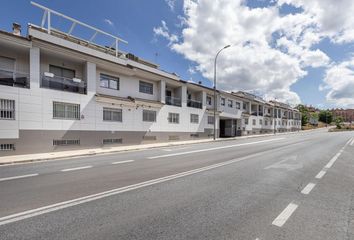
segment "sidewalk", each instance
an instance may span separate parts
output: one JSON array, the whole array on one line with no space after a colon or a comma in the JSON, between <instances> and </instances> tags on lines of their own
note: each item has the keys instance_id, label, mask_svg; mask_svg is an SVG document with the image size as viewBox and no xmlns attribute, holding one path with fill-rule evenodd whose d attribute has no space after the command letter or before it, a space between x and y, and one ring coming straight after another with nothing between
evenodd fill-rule
<instances>
[{"instance_id":1,"label":"sidewalk","mask_svg":"<svg viewBox=\"0 0 354 240\"><path fill-rule=\"evenodd\" d=\"M182 141L159 143L123 146L99 148L95 148L75 150L55 152L18 155L0 157L0 165L31 162L48 160L57 159L62 159L81 156L87 156L99 154L111 153L128 151L141 150L156 148L173 146L194 144L212 142L214 139L202 139L200 140L196 140ZM219 142L222 141L227 141L241 139L254 138L259 137L274 136L299 133L303 132L314 131L312 130L304 130L306 131L295 132L277 133L276 135L272 134L265 134L257 135L243 136L231 138L222 138L215 140Z\"/></svg>"}]
</instances>

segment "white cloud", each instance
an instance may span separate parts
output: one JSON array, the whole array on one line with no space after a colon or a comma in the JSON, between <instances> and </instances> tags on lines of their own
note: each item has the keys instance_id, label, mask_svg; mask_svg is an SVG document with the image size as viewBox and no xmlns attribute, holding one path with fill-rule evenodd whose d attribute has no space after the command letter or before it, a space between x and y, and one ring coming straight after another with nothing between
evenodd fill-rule
<instances>
[{"instance_id":1,"label":"white cloud","mask_svg":"<svg viewBox=\"0 0 354 240\"><path fill-rule=\"evenodd\" d=\"M161 26L153 28L153 31L155 36L160 36L168 40L168 45L172 45L171 44L178 41L178 39L177 35L173 34L170 33L166 23L163 19L161 22Z\"/></svg>"},{"instance_id":2,"label":"white cloud","mask_svg":"<svg viewBox=\"0 0 354 240\"><path fill-rule=\"evenodd\" d=\"M218 88L231 91L240 90L253 90L261 93L268 98L274 98L291 103L301 102L299 96L290 90L292 85L305 76L307 67L326 67L331 66L331 59L320 49L316 48L316 44L325 38L329 38L334 43L338 44L354 41L354 1L350 0L272 0L275 4L260 8L252 8L246 5L247 0L184 0L183 8L184 14L178 17L180 21L181 37L170 33L164 21L160 27L154 29L155 36L162 36L168 40L168 46L174 51L182 55L187 59L193 62L194 69L202 73L205 78L212 79L213 75L213 60L217 51L227 44L233 45L221 53L218 60ZM286 3L298 8L297 13L287 14L281 13L281 7ZM334 88L327 83L327 87Z\"/></svg>"},{"instance_id":3,"label":"white cloud","mask_svg":"<svg viewBox=\"0 0 354 240\"><path fill-rule=\"evenodd\" d=\"M113 27L114 25L114 23L109 19L104 19L104 22Z\"/></svg>"},{"instance_id":4,"label":"white cloud","mask_svg":"<svg viewBox=\"0 0 354 240\"><path fill-rule=\"evenodd\" d=\"M354 56L350 59L337 64L333 64L332 66L327 69L324 80L324 85L321 86L320 90L324 91L327 90L328 92L326 96L328 101L337 105L345 107L354 107Z\"/></svg>"},{"instance_id":5,"label":"white cloud","mask_svg":"<svg viewBox=\"0 0 354 240\"><path fill-rule=\"evenodd\" d=\"M166 4L167 4L171 11L174 11L175 7L175 4L176 0L165 0Z\"/></svg>"}]
</instances>

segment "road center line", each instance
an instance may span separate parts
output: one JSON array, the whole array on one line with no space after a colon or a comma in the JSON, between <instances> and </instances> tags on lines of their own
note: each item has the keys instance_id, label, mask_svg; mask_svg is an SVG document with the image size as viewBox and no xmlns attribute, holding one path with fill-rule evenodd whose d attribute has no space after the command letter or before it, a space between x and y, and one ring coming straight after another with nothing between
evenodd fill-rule
<instances>
[{"instance_id":1,"label":"road center line","mask_svg":"<svg viewBox=\"0 0 354 240\"><path fill-rule=\"evenodd\" d=\"M122 161L112 162L113 165L117 164L121 164L126 163L134 162L134 160L126 160Z\"/></svg>"},{"instance_id":2,"label":"road center line","mask_svg":"<svg viewBox=\"0 0 354 240\"><path fill-rule=\"evenodd\" d=\"M63 169L60 171L64 172L73 171L85 169L92 168L92 166L84 166L82 167L73 168Z\"/></svg>"},{"instance_id":3,"label":"road center line","mask_svg":"<svg viewBox=\"0 0 354 240\"><path fill-rule=\"evenodd\" d=\"M311 191L316 185L315 183L310 183L306 185L301 192L303 194L309 194Z\"/></svg>"},{"instance_id":4,"label":"road center line","mask_svg":"<svg viewBox=\"0 0 354 240\"><path fill-rule=\"evenodd\" d=\"M93 201L126 192L149 186L184 177L228 165L248 159L255 157L264 155L266 151L267 152L271 152L271 150L265 151L238 158L204 167L163 177L143 182L98 193L54 204L10 215L2 217L0 217L0 226L10 223L15 222L29 218L48 213L62 209Z\"/></svg>"},{"instance_id":5,"label":"road center line","mask_svg":"<svg viewBox=\"0 0 354 240\"><path fill-rule=\"evenodd\" d=\"M299 206L293 203L290 203L278 216L272 223L274 225L280 227L282 227L290 217L297 208Z\"/></svg>"},{"instance_id":6,"label":"road center line","mask_svg":"<svg viewBox=\"0 0 354 240\"><path fill-rule=\"evenodd\" d=\"M2 181L6 181L11 180L24 178L36 176L40 175L37 173L34 174L30 174L18 176L9 177L5 178L0 178L0 182Z\"/></svg>"},{"instance_id":7,"label":"road center line","mask_svg":"<svg viewBox=\"0 0 354 240\"><path fill-rule=\"evenodd\" d=\"M315 178L320 179L326 174L326 171L322 170L315 176Z\"/></svg>"},{"instance_id":8,"label":"road center line","mask_svg":"<svg viewBox=\"0 0 354 240\"><path fill-rule=\"evenodd\" d=\"M250 145L261 143L276 141L278 141L286 138L277 138L275 139L265 140L254 142L244 143L231 145L216 147L212 148L195 150L184 152L175 153L163 155L158 156L148 157L148 159L152 159L168 157L175 156L190 154L195 153L210 151L235 147Z\"/></svg>"}]
</instances>

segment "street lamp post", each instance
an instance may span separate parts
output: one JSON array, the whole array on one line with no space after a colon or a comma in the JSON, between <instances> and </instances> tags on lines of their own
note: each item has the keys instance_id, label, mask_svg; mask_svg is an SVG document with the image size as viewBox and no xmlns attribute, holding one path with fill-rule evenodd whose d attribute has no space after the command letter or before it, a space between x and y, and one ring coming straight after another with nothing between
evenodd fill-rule
<instances>
[{"instance_id":1,"label":"street lamp post","mask_svg":"<svg viewBox=\"0 0 354 240\"><path fill-rule=\"evenodd\" d=\"M214 130L213 139L216 140L216 101L217 103L216 98L216 68L217 58L221 51L231 46L232 45L226 45L226 46L219 50L216 55L215 57L214 64Z\"/></svg>"}]
</instances>

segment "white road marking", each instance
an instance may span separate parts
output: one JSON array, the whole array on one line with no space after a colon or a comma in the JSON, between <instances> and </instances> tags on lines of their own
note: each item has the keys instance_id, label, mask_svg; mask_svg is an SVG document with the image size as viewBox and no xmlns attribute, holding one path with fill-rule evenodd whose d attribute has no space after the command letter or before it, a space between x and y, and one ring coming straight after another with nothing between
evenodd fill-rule
<instances>
[{"instance_id":1,"label":"white road marking","mask_svg":"<svg viewBox=\"0 0 354 240\"><path fill-rule=\"evenodd\" d=\"M210 151L216 150L229 148L243 146L250 145L267 142L278 141L286 138L277 138L275 139L265 140L261 141L245 143L230 145L225 146L217 147L212 148L195 150L184 152L175 153L163 155L158 156L148 157L148 159L153 159L167 157L183 155L195 153Z\"/></svg>"},{"instance_id":2,"label":"white road marking","mask_svg":"<svg viewBox=\"0 0 354 240\"><path fill-rule=\"evenodd\" d=\"M112 162L113 165L118 164L127 163L134 162L134 160L126 160L122 161Z\"/></svg>"},{"instance_id":3,"label":"white road marking","mask_svg":"<svg viewBox=\"0 0 354 240\"><path fill-rule=\"evenodd\" d=\"M24 178L30 177L37 176L40 174L36 173L35 174L31 174L16 176L4 178L0 178L0 181L5 181Z\"/></svg>"},{"instance_id":4,"label":"white road marking","mask_svg":"<svg viewBox=\"0 0 354 240\"><path fill-rule=\"evenodd\" d=\"M315 183L310 183L306 185L301 192L303 194L309 194L311 191L316 185Z\"/></svg>"},{"instance_id":5,"label":"white road marking","mask_svg":"<svg viewBox=\"0 0 354 240\"><path fill-rule=\"evenodd\" d=\"M167 152L180 150L192 148L190 147L182 147L178 148L164 148L160 150L164 151L168 151Z\"/></svg>"},{"instance_id":6,"label":"white road marking","mask_svg":"<svg viewBox=\"0 0 354 240\"><path fill-rule=\"evenodd\" d=\"M243 157L234 159L200 168L167 176L131 185L102 192L66 201L26 211L2 217L0 217L0 226L10 223L15 222L33 217L77 205L108 197L137 189L176 179L206 171L228 165L245 160L251 158L259 156L264 155L264 152L260 152Z\"/></svg>"},{"instance_id":7,"label":"white road marking","mask_svg":"<svg viewBox=\"0 0 354 240\"><path fill-rule=\"evenodd\" d=\"M316 175L316 177L314 178L321 179L326 173L326 171L322 170Z\"/></svg>"},{"instance_id":8,"label":"white road marking","mask_svg":"<svg viewBox=\"0 0 354 240\"><path fill-rule=\"evenodd\" d=\"M354 144L354 138L353 138L350 144L352 147Z\"/></svg>"},{"instance_id":9,"label":"white road marking","mask_svg":"<svg viewBox=\"0 0 354 240\"><path fill-rule=\"evenodd\" d=\"M84 167L80 167L65 169L60 170L63 172L73 171L85 169L92 168L92 166L82 166Z\"/></svg>"},{"instance_id":10,"label":"white road marking","mask_svg":"<svg viewBox=\"0 0 354 240\"><path fill-rule=\"evenodd\" d=\"M282 227L290 217L297 208L299 206L293 203L290 203L278 216L272 223L272 225L279 226L277 227Z\"/></svg>"},{"instance_id":11,"label":"white road marking","mask_svg":"<svg viewBox=\"0 0 354 240\"><path fill-rule=\"evenodd\" d=\"M341 154L341 153L338 152L326 165L325 168L329 169L329 168L333 167L332 166Z\"/></svg>"}]
</instances>

